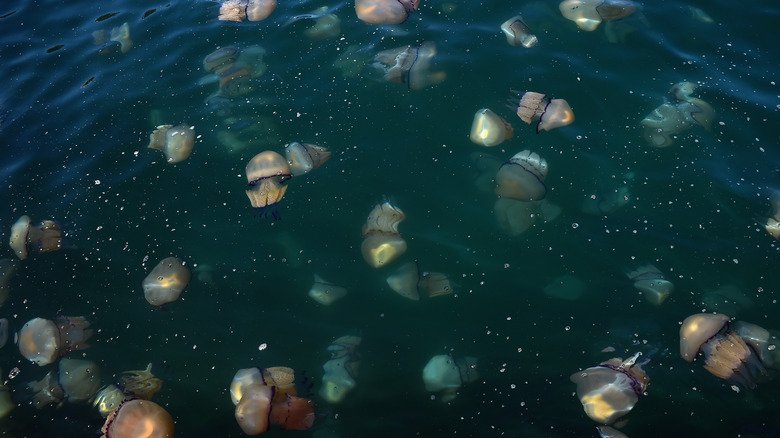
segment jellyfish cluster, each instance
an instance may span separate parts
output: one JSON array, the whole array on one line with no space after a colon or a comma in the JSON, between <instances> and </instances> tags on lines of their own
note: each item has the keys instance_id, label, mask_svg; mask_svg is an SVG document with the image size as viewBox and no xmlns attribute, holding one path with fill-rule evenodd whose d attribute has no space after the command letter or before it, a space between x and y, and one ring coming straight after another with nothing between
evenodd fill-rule
<instances>
[{"instance_id":1,"label":"jellyfish cluster","mask_svg":"<svg viewBox=\"0 0 780 438\"><path fill-rule=\"evenodd\" d=\"M167 163L174 164L186 160L190 155L194 146L195 138L194 127L184 123L176 126L170 125L161 125L156 128L150 136L150 140L148 148L162 151L166 158Z\"/></svg>"},{"instance_id":2,"label":"jellyfish cluster","mask_svg":"<svg viewBox=\"0 0 780 438\"><path fill-rule=\"evenodd\" d=\"M375 70L381 73L386 81L405 84L409 90L420 90L424 88L442 83L446 78L446 71L431 71L432 59L437 55L437 49L434 42L427 41L418 46L410 45L382 51L376 54L372 66Z\"/></svg>"},{"instance_id":3,"label":"jellyfish cluster","mask_svg":"<svg viewBox=\"0 0 780 438\"><path fill-rule=\"evenodd\" d=\"M24 260L33 252L43 253L60 250L63 246L62 231L60 224L53 220L45 220L35 226L29 216L23 214L12 226L9 241L9 245L19 259Z\"/></svg>"}]
</instances>

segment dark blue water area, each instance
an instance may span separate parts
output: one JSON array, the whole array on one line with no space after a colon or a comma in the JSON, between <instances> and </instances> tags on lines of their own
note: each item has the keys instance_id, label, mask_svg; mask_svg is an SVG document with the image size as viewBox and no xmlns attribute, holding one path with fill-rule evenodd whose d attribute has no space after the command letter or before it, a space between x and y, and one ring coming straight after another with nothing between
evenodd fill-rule
<instances>
[{"instance_id":1,"label":"dark blue water area","mask_svg":"<svg viewBox=\"0 0 780 438\"><path fill-rule=\"evenodd\" d=\"M69 355L97 362L103 384L115 382L123 370L143 369L148 362L165 384L154 400L172 414L180 437L241 437L227 387L238 368L291 366L311 384L317 418L310 432L270 431L270 436L450 436L597 437L596 424L585 415L568 376L612 357L651 352L650 384L621 429L630 437L685 436L779 437L777 368L755 390L740 390L679 357L679 324L686 316L705 310L704 295L727 285L739 289L747 300L732 317L780 331L778 244L762 227L780 190L780 147L777 30L780 9L773 1L647 2L633 15L586 33L560 15L557 2L422 2L420 10L399 26L369 26L356 19L353 2L300 1L281 5L265 22L218 22L218 2L7 2L0 6L0 162L0 235L5 243L18 216L58 220L65 233L65 249L24 259L8 284L10 295L0 311L15 331L32 318L83 314L95 329L90 348ZM492 175L481 175L475 155L500 163L527 148L548 160L547 202L562 209L558 217L513 237L497 226ZM3 436L98 436L103 420L89 403L35 410L27 384L54 368L33 366L10 341L1 351L0 369L18 407L0 423ZM291 141L315 143L329 148L332 159L308 175L292 178L279 208L280 221L257 217L246 197L245 163L262 150L280 151ZM711 130L695 127L679 135L669 148L653 148L645 141L640 121L668 98L673 83L696 82L694 94L716 110ZM219 88L203 68L203 58L221 46L263 46L268 72L253 80L254 91L238 98L207 101ZM408 251L389 267L374 270L360 256L361 228L374 204L388 200L407 214L399 227ZM443 83L416 91L384 80L371 61L378 51L435 42L432 70L447 73ZM363 336L358 384L341 404L331 405L318 395L329 342L350 332ZM569 101L577 118L573 125L538 134L504 106L511 90L540 92ZM431 356L448 353L477 357L479 377L448 404L424 390L421 371ZM180 256L195 272L180 300L157 309L145 302L140 283L160 259ZM408 260L426 270L448 274L456 293L412 303L390 291L385 278ZM194 125L196 140L191 158L173 165L145 145L157 124ZM477 146L467 139L475 111L487 106L512 124L515 136L494 149ZM676 287L662 306L649 305L625 274L647 263L656 265ZM315 41L303 35L314 20L302 17L325 5L341 19L341 37ZM533 49L510 47L498 27L520 12L540 41ZM326 308L306 297L315 273L350 290L344 299ZM588 289L575 301L546 295L543 288L565 273L580 279ZM93 32L109 31L128 22L133 46L123 54L114 43L95 44ZM591 194L604 198L626 186L629 202L614 211L585 212ZM232 149L221 143L220 131L239 133L246 146ZM337 66L345 52L360 69L350 75ZM15 257L6 245L0 257ZM247 133L256 122L263 130Z\"/></svg>"}]
</instances>

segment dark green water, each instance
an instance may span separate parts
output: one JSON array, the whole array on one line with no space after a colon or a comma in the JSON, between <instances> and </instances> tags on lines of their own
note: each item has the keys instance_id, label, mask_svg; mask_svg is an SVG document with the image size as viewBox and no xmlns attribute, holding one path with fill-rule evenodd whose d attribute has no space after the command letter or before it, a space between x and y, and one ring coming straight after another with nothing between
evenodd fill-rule
<instances>
[{"instance_id":1,"label":"dark green water","mask_svg":"<svg viewBox=\"0 0 780 438\"><path fill-rule=\"evenodd\" d=\"M281 4L268 20L258 23L220 23L217 2L5 2L0 8L0 149L2 239L7 242L11 224L21 215L61 221L70 247L24 260L10 283L11 295L0 311L15 331L34 316L85 315L96 329L91 348L70 355L97 361L106 385L120 372L152 364L165 386L154 399L172 414L179 437L241 437L227 387L238 368L285 365L304 373L312 381L317 420L309 432L271 431L268 435L366 437L445 436L580 437L599 436L575 396L568 375L613 357L658 349L647 366L650 385L621 430L633 438L667 436L780 437L777 370L754 390L735 393L728 384L678 357L679 322L703 309L702 296L724 285L735 285L753 304L730 316L780 330L778 244L760 225L780 184L777 24L780 10L774 2L646 2L640 12L610 28L625 38L610 43L605 25L586 33L560 15L556 2L462 2L449 14L441 2L422 3L420 11L400 26L369 26L356 19L352 5L306 1ZM495 194L477 188L473 154L480 151L504 161L525 148L540 153L549 163L547 200L563 210L559 217L512 238L497 226L493 211ZM203 83L203 58L222 45L265 47L268 70L232 112L274 121L274 133L253 138L245 150L229 151L215 137L226 121L203 102L218 86ZM89 404L35 411L24 383L42 378L52 367L32 366L10 342L0 353L3 376L16 366L21 373L8 382L19 405L0 425L6 436L97 436L103 420ZM279 209L282 221L256 218L244 193L246 162L255 154L293 141L315 142L332 150L332 159L309 175L292 179ZM368 68L356 77L343 77L332 63L349 48L368 60L378 51L432 40L439 49L433 67L448 74L444 83L418 91L384 81ZM712 129L691 128L666 149L654 149L643 140L640 120L661 103L672 85L685 80L699 84L695 93L717 112ZM402 259L377 271L360 257L361 227L373 205L387 198L407 214L399 229L410 247ZM342 404L331 406L318 396L327 344L340 335L360 332L363 336L359 383ZM215 269L213 285L194 278L179 300L158 310L144 300L140 282L158 261L171 255ZM430 398L420 376L429 357L447 352L478 357L480 377L448 405ZM576 115L575 124L538 135L503 106L510 89L538 91L569 101ZM409 259L427 270L447 273L457 286L455 295L417 302L406 301L388 288L384 278ZM191 158L176 165L166 164L159 152L146 149L156 113L163 123L190 123L199 135ZM473 115L481 107L491 108L514 125L515 137L488 151L467 139ZM650 262L677 286L673 295L658 308L647 303L624 274ZM311 20L288 21L324 5L335 7L343 30L340 38L314 42L302 35ZM520 12L541 41L532 49L509 47L498 25ZM126 53L100 54L91 32L129 24L134 46ZM584 213L581 206L592 193L608 193L628 183L629 204L604 216ZM306 297L316 273L351 290L348 296L328 308ZM544 286L565 273L585 281L588 290L576 301L545 296ZM691 6L705 10L712 23L692 16ZM14 257L6 245L0 256Z\"/></svg>"}]
</instances>

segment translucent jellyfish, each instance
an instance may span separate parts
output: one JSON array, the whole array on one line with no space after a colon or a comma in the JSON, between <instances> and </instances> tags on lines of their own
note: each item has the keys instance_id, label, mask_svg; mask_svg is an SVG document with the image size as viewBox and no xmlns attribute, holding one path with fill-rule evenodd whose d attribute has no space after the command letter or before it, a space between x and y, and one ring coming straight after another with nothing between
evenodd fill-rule
<instances>
[{"instance_id":1,"label":"translucent jellyfish","mask_svg":"<svg viewBox=\"0 0 780 438\"><path fill-rule=\"evenodd\" d=\"M692 96L692 92L696 89L696 85L690 82L682 82L672 86L665 102L645 117L640 123L644 128L644 137L652 146L661 148L671 146L676 136L685 132L692 127L697 125L709 130L715 115L714 111L710 105L701 99Z\"/></svg>"},{"instance_id":2,"label":"translucent jellyfish","mask_svg":"<svg viewBox=\"0 0 780 438\"><path fill-rule=\"evenodd\" d=\"M325 280L315 273L314 278L314 283L308 293L311 298L323 305L329 305L342 298L348 293L347 289L341 286L336 285Z\"/></svg>"},{"instance_id":3,"label":"translucent jellyfish","mask_svg":"<svg viewBox=\"0 0 780 438\"><path fill-rule=\"evenodd\" d=\"M126 22L119 27L116 27L111 30L110 37L111 41L119 43L121 53L127 53L133 44L132 40L130 38L129 24Z\"/></svg>"},{"instance_id":4,"label":"translucent jellyfish","mask_svg":"<svg viewBox=\"0 0 780 438\"><path fill-rule=\"evenodd\" d=\"M314 17L314 25L304 31L304 35L310 39L316 41L336 38L341 35L341 29L340 25L341 21L338 16L332 13L325 13L330 9L326 6L324 6L311 13Z\"/></svg>"},{"instance_id":5,"label":"translucent jellyfish","mask_svg":"<svg viewBox=\"0 0 780 438\"><path fill-rule=\"evenodd\" d=\"M94 40L94 44L103 46L98 53L102 55L116 52L118 49L122 53L127 53L134 43L130 38L129 23L123 23L121 26L112 28L109 32L103 29L95 31L92 34Z\"/></svg>"},{"instance_id":6,"label":"translucent jellyfish","mask_svg":"<svg viewBox=\"0 0 780 438\"><path fill-rule=\"evenodd\" d=\"M257 435L269 430L270 422L271 403L273 396L273 388L260 384L252 384L244 388L244 392L242 397L236 406L235 413L236 420L243 431L248 435Z\"/></svg>"},{"instance_id":7,"label":"translucent jellyfish","mask_svg":"<svg viewBox=\"0 0 780 438\"><path fill-rule=\"evenodd\" d=\"M329 159L331 154L326 148L312 144L293 142L285 145L285 154L289 164L292 176L300 176L310 172L323 164Z\"/></svg>"},{"instance_id":8,"label":"translucent jellyfish","mask_svg":"<svg viewBox=\"0 0 780 438\"><path fill-rule=\"evenodd\" d=\"M398 231L398 224L405 219L405 214L398 208L387 202L375 206L370 213L362 229L363 241L361 245L361 251L364 258L369 265L375 268L380 268L392 262L405 252L407 248L407 244Z\"/></svg>"},{"instance_id":9,"label":"translucent jellyfish","mask_svg":"<svg viewBox=\"0 0 780 438\"><path fill-rule=\"evenodd\" d=\"M287 188L283 183L292 177L290 166L286 159L276 152L270 151L265 151L253 157L246 166L246 176L250 187L246 192L252 206L259 211L260 216L267 214L267 208L271 208L271 215L279 221L280 216L275 205L283 198Z\"/></svg>"},{"instance_id":10,"label":"translucent jellyfish","mask_svg":"<svg viewBox=\"0 0 780 438\"><path fill-rule=\"evenodd\" d=\"M360 20L368 24L381 25L403 23L408 17L410 13L416 11L420 5L420 0L355 0L355 8L357 16Z\"/></svg>"},{"instance_id":11,"label":"translucent jellyfish","mask_svg":"<svg viewBox=\"0 0 780 438\"><path fill-rule=\"evenodd\" d=\"M514 134L512 126L502 118L486 107L477 111L474 117L471 129L470 140L475 144L488 147L496 146L511 138Z\"/></svg>"},{"instance_id":12,"label":"translucent jellyfish","mask_svg":"<svg viewBox=\"0 0 780 438\"><path fill-rule=\"evenodd\" d=\"M701 303L703 307L707 312L725 314L735 317L752 308L754 304L750 298L736 286L732 284L726 284L720 286L713 290L705 290L701 298Z\"/></svg>"},{"instance_id":13,"label":"translucent jellyfish","mask_svg":"<svg viewBox=\"0 0 780 438\"><path fill-rule=\"evenodd\" d=\"M27 322L18 333L17 342L21 354L26 358L37 365L42 366L52 363L59 357L63 357L73 350L82 350L89 347L86 341L92 336L92 330L88 330L90 324L84 317L77 317L59 316L53 321L40 318L35 318Z\"/></svg>"},{"instance_id":14,"label":"translucent jellyfish","mask_svg":"<svg viewBox=\"0 0 780 438\"><path fill-rule=\"evenodd\" d=\"M107 417L110 413L114 411L124 402L128 400L135 399L150 400L162 387L162 381L153 375L151 371L152 367L150 362L146 369L125 371L119 381L102 388L95 397L93 403L103 417Z\"/></svg>"},{"instance_id":15,"label":"translucent jellyfish","mask_svg":"<svg viewBox=\"0 0 780 438\"><path fill-rule=\"evenodd\" d=\"M546 192L545 180L548 170L547 162L537 154L528 150L524 150L516 154L499 168L495 178L496 182L496 194L501 198L508 198L520 201L531 201L544 199Z\"/></svg>"},{"instance_id":16,"label":"translucent jellyfish","mask_svg":"<svg viewBox=\"0 0 780 438\"><path fill-rule=\"evenodd\" d=\"M632 14L637 10L638 4L628 0L565 0L559 4L559 8L563 16L568 19L575 22L580 29L587 31L592 31L596 29L602 21L612 21L627 17Z\"/></svg>"},{"instance_id":17,"label":"translucent jellyfish","mask_svg":"<svg viewBox=\"0 0 780 438\"><path fill-rule=\"evenodd\" d=\"M642 353L638 353L624 362L622 358L615 358L571 375L570 380L577 385L577 395L587 415L596 422L609 425L630 412L649 383L649 379L642 367L647 362L636 364L636 360Z\"/></svg>"},{"instance_id":18,"label":"translucent jellyfish","mask_svg":"<svg viewBox=\"0 0 780 438\"><path fill-rule=\"evenodd\" d=\"M28 383L28 387L34 392L33 399L33 404L36 408L40 409L50 404L60 405L66 401L71 403L88 401L96 394L100 385L99 369L95 363L87 360L62 358L58 363L58 369L52 370L41 380Z\"/></svg>"},{"instance_id":19,"label":"translucent jellyfish","mask_svg":"<svg viewBox=\"0 0 780 438\"><path fill-rule=\"evenodd\" d=\"M374 58L373 67L383 73L385 81L407 84L408 89L417 90L444 82L447 73L441 71L431 72L431 61L437 52L435 43L425 41L419 47L411 46L405 46L379 52Z\"/></svg>"},{"instance_id":20,"label":"translucent jellyfish","mask_svg":"<svg viewBox=\"0 0 780 438\"><path fill-rule=\"evenodd\" d=\"M507 107L514 111L523 121L530 125L534 120L538 119L536 126L536 134L543 130L547 131L572 124L575 119L573 111L567 101L562 99L550 99L544 94L533 92L528 92L522 93L515 90L510 90L512 94L508 100Z\"/></svg>"},{"instance_id":21,"label":"translucent jellyfish","mask_svg":"<svg viewBox=\"0 0 780 438\"><path fill-rule=\"evenodd\" d=\"M218 49L206 56L203 61L204 68L208 72L217 74L233 64L238 57L239 49L234 46L226 46Z\"/></svg>"},{"instance_id":22,"label":"translucent jellyfish","mask_svg":"<svg viewBox=\"0 0 780 438\"><path fill-rule=\"evenodd\" d=\"M429 298L444 296L451 294L454 292L453 286L446 274L435 272L423 272L418 283L419 289Z\"/></svg>"},{"instance_id":23,"label":"translucent jellyfish","mask_svg":"<svg viewBox=\"0 0 780 438\"><path fill-rule=\"evenodd\" d=\"M512 46L521 46L526 48L530 48L534 46L538 43L537 37L533 34L531 30L523 20L521 16L517 15L504 22L501 26L501 30L505 35L508 43Z\"/></svg>"},{"instance_id":24,"label":"translucent jellyfish","mask_svg":"<svg viewBox=\"0 0 780 438\"><path fill-rule=\"evenodd\" d=\"M230 21L241 22L246 20L253 21L261 21L267 18L274 11L277 6L277 0L225 0L220 6L218 19L221 21Z\"/></svg>"},{"instance_id":25,"label":"translucent jellyfish","mask_svg":"<svg viewBox=\"0 0 780 438\"><path fill-rule=\"evenodd\" d=\"M156 306L160 306L177 300L190 281L191 277L190 271L185 265L183 261L175 257L167 257L157 264L142 282L145 297L149 304Z\"/></svg>"},{"instance_id":26,"label":"translucent jellyfish","mask_svg":"<svg viewBox=\"0 0 780 438\"><path fill-rule=\"evenodd\" d=\"M362 339L358 336L350 335L345 335L333 341L327 348L332 357L323 366L324 374L322 380L322 386L319 393L327 402L333 404L341 402L346 396L356 385L355 379L358 377L358 370L360 362L360 358L356 351Z\"/></svg>"},{"instance_id":27,"label":"translucent jellyfish","mask_svg":"<svg viewBox=\"0 0 780 438\"><path fill-rule=\"evenodd\" d=\"M766 231L773 237L778 240L780 240L780 196L773 195L771 199L772 211L772 216L768 217L763 221L763 225Z\"/></svg>"},{"instance_id":28,"label":"translucent jellyfish","mask_svg":"<svg viewBox=\"0 0 780 438\"><path fill-rule=\"evenodd\" d=\"M667 280L659 269L652 265L644 265L626 274L629 279L634 282L634 287L640 291L648 302L659 307L669 296L674 290L674 284Z\"/></svg>"},{"instance_id":29,"label":"translucent jellyfish","mask_svg":"<svg viewBox=\"0 0 780 438\"><path fill-rule=\"evenodd\" d=\"M762 363L769 368L775 366L775 358L771 352L776 351L777 338L772 335L769 330L752 323L741 321L736 321L731 327L733 331L757 352Z\"/></svg>"},{"instance_id":30,"label":"translucent jellyfish","mask_svg":"<svg viewBox=\"0 0 780 438\"><path fill-rule=\"evenodd\" d=\"M101 430L103 433L102 438L174 437L174 424L173 419L167 411L156 403L146 400L130 400L121 404L119 408L108 416Z\"/></svg>"},{"instance_id":31,"label":"translucent jellyfish","mask_svg":"<svg viewBox=\"0 0 780 438\"><path fill-rule=\"evenodd\" d=\"M500 228L512 236L517 236L522 234L528 230L536 221L540 215L537 204L538 203L521 201L507 198L499 198L494 204L493 210L498 224Z\"/></svg>"},{"instance_id":32,"label":"translucent jellyfish","mask_svg":"<svg viewBox=\"0 0 780 438\"><path fill-rule=\"evenodd\" d=\"M13 276L19 264L15 260L9 259L0 259L0 308L6 302L10 294L10 280Z\"/></svg>"},{"instance_id":33,"label":"translucent jellyfish","mask_svg":"<svg viewBox=\"0 0 780 438\"><path fill-rule=\"evenodd\" d=\"M27 216L23 215L12 225L9 245L19 259L25 260L32 250L42 253L59 250L63 247L62 238L62 231L60 225L56 222L52 220L44 220L37 226L33 226L31 219Z\"/></svg>"},{"instance_id":34,"label":"translucent jellyfish","mask_svg":"<svg viewBox=\"0 0 780 438\"><path fill-rule=\"evenodd\" d=\"M437 355L431 358L425 366L422 373L423 380L426 390L430 392L439 393L441 397L441 401L446 403L455 399L458 391L461 387L478 379L479 377L476 370L477 358L471 357L455 357L449 355Z\"/></svg>"},{"instance_id":35,"label":"translucent jellyfish","mask_svg":"<svg viewBox=\"0 0 780 438\"><path fill-rule=\"evenodd\" d=\"M395 272L386 278L386 282L395 292L404 297L411 300L416 301L420 301L420 294L418 286L420 275L418 267L415 262L409 262L404 264Z\"/></svg>"},{"instance_id":36,"label":"translucent jellyfish","mask_svg":"<svg viewBox=\"0 0 780 438\"><path fill-rule=\"evenodd\" d=\"M166 158L166 162L173 164L186 160L190 155L194 146L195 136L194 127L184 123L176 126L170 125L160 125L150 136L149 148L162 151Z\"/></svg>"}]
</instances>

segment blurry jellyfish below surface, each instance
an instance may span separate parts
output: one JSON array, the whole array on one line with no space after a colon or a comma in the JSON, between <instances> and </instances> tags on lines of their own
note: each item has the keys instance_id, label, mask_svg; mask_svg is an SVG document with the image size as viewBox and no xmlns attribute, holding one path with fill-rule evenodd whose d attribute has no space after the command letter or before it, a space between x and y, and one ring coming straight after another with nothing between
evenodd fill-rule
<instances>
[{"instance_id":1,"label":"blurry jellyfish below surface","mask_svg":"<svg viewBox=\"0 0 780 438\"><path fill-rule=\"evenodd\" d=\"M763 222L764 229L773 237L778 240L780 240L780 197L774 194L771 199L772 211L772 216L768 217Z\"/></svg>"},{"instance_id":2,"label":"blurry jellyfish below surface","mask_svg":"<svg viewBox=\"0 0 780 438\"><path fill-rule=\"evenodd\" d=\"M5 303L10 295L10 280L13 276L19 264L14 260L6 258L0 260L0 308Z\"/></svg>"},{"instance_id":3,"label":"blurry jellyfish below surface","mask_svg":"<svg viewBox=\"0 0 780 438\"><path fill-rule=\"evenodd\" d=\"M11 396L11 391L6 385L3 380L0 380L0 419L7 417L10 413L16 406L16 404L13 400ZM0 370L0 375L2 375L2 370Z\"/></svg>"},{"instance_id":4,"label":"blurry jellyfish below surface","mask_svg":"<svg viewBox=\"0 0 780 438\"><path fill-rule=\"evenodd\" d=\"M637 10L638 4L628 0L564 0L559 5L560 12L565 18L575 22L580 29L587 31L592 31L596 29L602 21L612 21L624 18L631 15Z\"/></svg>"},{"instance_id":5,"label":"blurry jellyfish below surface","mask_svg":"<svg viewBox=\"0 0 780 438\"><path fill-rule=\"evenodd\" d=\"M760 377L767 375L766 369L754 347L748 343L736 332L729 329L730 317L723 314L714 314L702 313L689 316L683 322L680 328L680 353L683 359L692 363L700 353L704 360L704 368L715 376L746 388L755 388Z\"/></svg>"},{"instance_id":6,"label":"blurry jellyfish below surface","mask_svg":"<svg viewBox=\"0 0 780 438\"><path fill-rule=\"evenodd\" d=\"M281 201L287 189L283 183L292 177L290 166L286 159L276 152L270 151L265 151L254 156L246 166L246 177L250 188L245 192L253 208L258 209L260 216L266 216L269 207L272 215L276 220L280 219L276 204Z\"/></svg>"},{"instance_id":7,"label":"blurry jellyfish below surface","mask_svg":"<svg viewBox=\"0 0 780 438\"><path fill-rule=\"evenodd\" d=\"M129 24L125 21L121 26L112 28L110 33L105 30L97 30L92 33L95 45L103 46L98 53L102 55L114 52L118 50L122 53L127 53L133 45L133 42L130 38L130 33Z\"/></svg>"},{"instance_id":8,"label":"blurry jellyfish below surface","mask_svg":"<svg viewBox=\"0 0 780 438\"><path fill-rule=\"evenodd\" d=\"M40 318L35 318L27 322L17 334L17 343L21 354L26 358L37 365L42 366L52 363L59 357L63 357L73 350L82 350L90 347L86 342L92 335L92 330L88 330L90 323L82 317L57 316L54 321Z\"/></svg>"},{"instance_id":9,"label":"blurry jellyfish below surface","mask_svg":"<svg viewBox=\"0 0 780 438\"><path fill-rule=\"evenodd\" d=\"M697 86L690 82L682 82L672 86L664 103L655 109L643 119L640 123L644 129L644 136L651 146L661 148L671 146L676 136L683 133L693 126L697 125L709 130L715 115L714 111L710 105L702 100L691 95Z\"/></svg>"},{"instance_id":10,"label":"blurry jellyfish below surface","mask_svg":"<svg viewBox=\"0 0 780 438\"><path fill-rule=\"evenodd\" d=\"M549 131L553 129L566 126L574 122L575 119L573 111L567 101L563 99L552 99L543 94L535 92L528 92L522 93L515 90L510 90L512 94L507 100L508 104L506 106L516 113L521 120L530 125L534 120L538 119L536 126L536 131L537 135L541 130Z\"/></svg>"},{"instance_id":11,"label":"blurry jellyfish below surface","mask_svg":"<svg viewBox=\"0 0 780 438\"><path fill-rule=\"evenodd\" d=\"M422 373L422 378L427 392L439 393L442 403L450 402L456 398L458 391L461 387L477 380L479 376L476 370L477 362L477 358L471 357L456 357L448 354L446 355L437 355L431 358L425 366Z\"/></svg>"},{"instance_id":12,"label":"blurry jellyfish below surface","mask_svg":"<svg viewBox=\"0 0 780 438\"><path fill-rule=\"evenodd\" d=\"M58 363L57 369L52 370L41 380L28 383L29 388L34 392L32 404L39 409L51 404L60 405L66 401L70 403L88 401L96 394L100 385L99 371L95 363L87 360L62 358Z\"/></svg>"},{"instance_id":13,"label":"blurry jellyfish below surface","mask_svg":"<svg viewBox=\"0 0 780 438\"><path fill-rule=\"evenodd\" d=\"M526 48L530 48L534 46L538 43L538 40L526 23L525 23L520 15L517 15L504 22L501 26L501 30L505 35L508 43L512 46L521 46Z\"/></svg>"},{"instance_id":14,"label":"blurry jellyfish below surface","mask_svg":"<svg viewBox=\"0 0 780 438\"><path fill-rule=\"evenodd\" d=\"M370 213L362 229L362 238L361 251L365 261L374 268L380 268L392 262L405 252L407 248L407 244L398 231L398 224L406 218L403 211L387 202L375 206Z\"/></svg>"},{"instance_id":15,"label":"blurry jellyfish below surface","mask_svg":"<svg viewBox=\"0 0 780 438\"><path fill-rule=\"evenodd\" d=\"M315 24L304 31L304 35L310 39L316 41L336 38L341 35L341 21L338 16L332 13L326 14L329 9L327 6L322 6L313 12Z\"/></svg>"},{"instance_id":16,"label":"blurry jellyfish below surface","mask_svg":"<svg viewBox=\"0 0 780 438\"><path fill-rule=\"evenodd\" d=\"M159 405L150 400L128 400L121 404L118 409L111 413L107 418L101 430L103 434L101 438L170 438L174 437L174 421L170 414Z\"/></svg>"},{"instance_id":17,"label":"blurry jellyfish below surface","mask_svg":"<svg viewBox=\"0 0 780 438\"><path fill-rule=\"evenodd\" d=\"M150 136L149 148L162 151L166 158L166 162L173 164L186 160L191 154L194 144L195 138L194 127L184 123L176 126L170 125L160 125Z\"/></svg>"},{"instance_id":18,"label":"blurry jellyfish below surface","mask_svg":"<svg viewBox=\"0 0 780 438\"><path fill-rule=\"evenodd\" d=\"M358 377L358 370L360 363L360 358L357 352L357 348L362 341L361 337L353 335L345 335L334 340L327 348L331 358L323 365L324 374L322 380L322 386L318 394L329 403L334 404L341 402L346 396L356 385L355 379Z\"/></svg>"},{"instance_id":19,"label":"blurry jellyfish below surface","mask_svg":"<svg viewBox=\"0 0 780 438\"><path fill-rule=\"evenodd\" d=\"M669 296L674 290L674 284L667 280L659 269L652 265L644 265L626 274L629 279L634 282L634 287L640 291L648 302L659 307Z\"/></svg>"},{"instance_id":20,"label":"blurry jellyfish below surface","mask_svg":"<svg viewBox=\"0 0 780 438\"><path fill-rule=\"evenodd\" d=\"M403 265L386 279L387 284L398 294L408 299L419 302L421 295L430 298L452 294L454 290L448 277L444 274L437 272L421 272L416 262L408 262Z\"/></svg>"},{"instance_id":21,"label":"blurry jellyfish below surface","mask_svg":"<svg viewBox=\"0 0 780 438\"><path fill-rule=\"evenodd\" d=\"M406 84L408 89L419 90L429 86L436 85L444 81L447 75L444 71L431 72L431 59L437 54L436 45L432 42L425 41L418 47L410 45L382 51L375 55L372 66L384 75L386 81Z\"/></svg>"},{"instance_id":22,"label":"blurry jellyfish below surface","mask_svg":"<svg viewBox=\"0 0 780 438\"><path fill-rule=\"evenodd\" d=\"M206 56L203 61L204 69L210 74L200 80L200 85L212 82L218 82L219 90L206 99L206 103L218 104L217 98L223 97L229 99L244 96L256 90L253 80L263 75L268 70L264 58L266 50L258 45L252 45L242 49L235 46L223 46ZM225 103L221 103L223 107Z\"/></svg>"},{"instance_id":23,"label":"blurry jellyfish below surface","mask_svg":"<svg viewBox=\"0 0 780 438\"><path fill-rule=\"evenodd\" d=\"M218 20L223 21L228 21L241 22L246 20L255 22L264 20L270 16L277 6L277 0L227 0L221 3L219 13Z\"/></svg>"},{"instance_id":24,"label":"blurry jellyfish below surface","mask_svg":"<svg viewBox=\"0 0 780 438\"><path fill-rule=\"evenodd\" d=\"M496 194L501 198L507 198L522 201L531 201L544 199L546 192L545 180L548 170L547 162L537 154L528 150L524 150L516 154L507 162L500 167L496 175Z\"/></svg>"},{"instance_id":25,"label":"blurry jellyfish below surface","mask_svg":"<svg viewBox=\"0 0 780 438\"><path fill-rule=\"evenodd\" d=\"M476 112L472 125L470 136L470 140L475 144L488 147L493 147L498 145L511 138L514 134L513 129L509 123L489 109L484 107Z\"/></svg>"},{"instance_id":26,"label":"blurry jellyfish below surface","mask_svg":"<svg viewBox=\"0 0 780 438\"><path fill-rule=\"evenodd\" d=\"M630 412L638 401L639 397L644 391L650 380L643 369L647 361L635 363L641 353L638 353L625 361L621 358L614 358L597 365L571 375L570 380L577 385L577 396L589 418L599 423L609 425Z\"/></svg>"},{"instance_id":27,"label":"blurry jellyfish below surface","mask_svg":"<svg viewBox=\"0 0 780 438\"><path fill-rule=\"evenodd\" d=\"M23 214L12 226L9 241L9 245L19 259L23 260L27 258L31 251L43 253L61 249L63 245L62 240L62 231L60 225L53 220L44 220L38 226L33 226L32 220L27 216Z\"/></svg>"},{"instance_id":28,"label":"blurry jellyfish below surface","mask_svg":"<svg viewBox=\"0 0 780 438\"><path fill-rule=\"evenodd\" d=\"M355 0L355 9L357 17L362 21L368 24L380 25L397 24L403 23L408 17L410 13L416 11L420 5L420 0Z\"/></svg>"},{"instance_id":29,"label":"blurry jellyfish below surface","mask_svg":"<svg viewBox=\"0 0 780 438\"><path fill-rule=\"evenodd\" d=\"M330 305L344 297L348 293L347 289L324 280L323 278L316 274L314 274L314 282L309 291L308 294L314 300L323 305Z\"/></svg>"},{"instance_id":30,"label":"blurry jellyfish below surface","mask_svg":"<svg viewBox=\"0 0 780 438\"><path fill-rule=\"evenodd\" d=\"M285 155L289 164L292 176L300 176L310 172L325 163L330 157L331 153L324 147L312 144L293 142L285 145Z\"/></svg>"},{"instance_id":31,"label":"blurry jellyfish below surface","mask_svg":"<svg viewBox=\"0 0 780 438\"><path fill-rule=\"evenodd\" d=\"M145 278L142 282L142 287L144 291L144 296L148 303L155 306L160 306L177 300L189 283L191 279L191 273L183 261L175 257L167 257L159 262Z\"/></svg>"},{"instance_id":32,"label":"blurry jellyfish below surface","mask_svg":"<svg viewBox=\"0 0 780 438\"><path fill-rule=\"evenodd\" d=\"M704 309L708 312L724 314L736 317L753 307L753 301L740 290L737 286L730 284L725 284L713 290L705 290L701 299L701 303Z\"/></svg>"},{"instance_id":33,"label":"blurry jellyfish below surface","mask_svg":"<svg viewBox=\"0 0 780 438\"><path fill-rule=\"evenodd\" d=\"M92 403L103 417L107 417L110 413L114 411L124 402L128 400L135 399L150 400L162 387L162 381L154 376L151 371L152 367L150 362L146 369L125 371L119 381L114 384L111 384L100 389Z\"/></svg>"}]
</instances>

